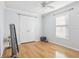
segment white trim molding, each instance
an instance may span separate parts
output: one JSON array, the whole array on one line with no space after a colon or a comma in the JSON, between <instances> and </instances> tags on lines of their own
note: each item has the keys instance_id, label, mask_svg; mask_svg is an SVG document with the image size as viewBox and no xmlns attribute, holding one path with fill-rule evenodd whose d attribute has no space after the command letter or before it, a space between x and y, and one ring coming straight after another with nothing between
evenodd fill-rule
<instances>
[{"instance_id":1,"label":"white trim molding","mask_svg":"<svg viewBox=\"0 0 79 59\"><path fill-rule=\"evenodd\" d=\"M71 47L71 46L64 45L56 42L49 41L49 42L62 46L67 48L72 49L76 51L79 51L79 49Z\"/></svg>"}]
</instances>

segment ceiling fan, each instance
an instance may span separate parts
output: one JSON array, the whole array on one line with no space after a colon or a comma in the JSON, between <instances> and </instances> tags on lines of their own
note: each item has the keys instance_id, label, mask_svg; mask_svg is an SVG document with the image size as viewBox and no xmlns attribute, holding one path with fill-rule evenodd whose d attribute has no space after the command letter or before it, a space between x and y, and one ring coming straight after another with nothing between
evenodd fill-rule
<instances>
[{"instance_id":1,"label":"ceiling fan","mask_svg":"<svg viewBox=\"0 0 79 59\"><path fill-rule=\"evenodd\" d=\"M42 7L54 8L53 6L49 6L49 4L56 2L54 1L45 1L41 3Z\"/></svg>"}]
</instances>

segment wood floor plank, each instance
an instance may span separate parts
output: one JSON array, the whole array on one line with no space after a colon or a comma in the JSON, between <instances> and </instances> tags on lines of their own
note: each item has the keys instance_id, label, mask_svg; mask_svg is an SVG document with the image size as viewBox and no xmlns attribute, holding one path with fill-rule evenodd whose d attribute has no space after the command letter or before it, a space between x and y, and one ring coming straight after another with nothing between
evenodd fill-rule
<instances>
[{"instance_id":1,"label":"wood floor plank","mask_svg":"<svg viewBox=\"0 0 79 59\"><path fill-rule=\"evenodd\" d=\"M52 43L48 42L43 42L40 41L36 42L26 43L19 45L19 49L20 51L21 52L17 53L17 57L20 58L55 58L60 57L60 54L62 58L64 55L65 58L69 57L70 58L79 58L79 52L68 48L66 48L62 46ZM11 49L5 49L3 55L3 57L10 57L11 55Z\"/></svg>"}]
</instances>

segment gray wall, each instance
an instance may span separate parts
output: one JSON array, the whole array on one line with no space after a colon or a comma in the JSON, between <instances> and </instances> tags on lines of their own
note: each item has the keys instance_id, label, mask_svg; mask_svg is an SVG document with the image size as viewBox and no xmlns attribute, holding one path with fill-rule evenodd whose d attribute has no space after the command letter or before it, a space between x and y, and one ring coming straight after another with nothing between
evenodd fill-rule
<instances>
[{"instance_id":1,"label":"gray wall","mask_svg":"<svg viewBox=\"0 0 79 59\"><path fill-rule=\"evenodd\" d=\"M52 13L44 16L43 15L43 20L41 21L43 21L42 25L44 26L42 28L43 32L43 36L46 36L49 41L52 41L52 39L55 40L56 38L55 37L56 31L55 33L56 29L56 22L55 18Z\"/></svg>"},{"instance_id":2,"label":"gray wall","mask_svg":"<svg viewBox=\"0 0 79 59\"><path fill-rule=\"evenodd\" d=\"M5 35L4 40L6 40L9 35L10 37L10 33L9 24L15 24L16 26L16 30L18 42L20 43L21 40L24 40L22 39L20 39L20 34L21 36L20 31L20 23L21 19L20 21L21 14L20 16L16 13L27 14L29 13L23 13L22 11L18 12L17 11L16 9L15 11L12 9L6 9L5 12L5 17L4 26L5 24L4 28L5 26L4 31L4 37ZM36 39L34 40L38 41L40 39L41 33L41 17L37 15L35 15L35 16L39 17L34 19L35 23L33 24L36 24L35 28L35 32L37 33L33 33L31 34L35 34ZM8 45L8 43L6 42L4 42L4 46L7 47ZM31 15L31 14L30 13L30 15ZM34 15L33 14L33 16L34 16ZM26 26L26 28L27 28L27 27ZM32 29L31 28L31 30L32 30ZM28 39L28 41L29 41L29 40Z\"/></svg>"},{"instance_id":3,"label":"gray wall","mask_svg":"<svg viewBox=\"0 0 79 59\"><path fill-rule=\"evenodd\" d=\"M5 17L4 26L5 24L4 29L4 38L5 42L4 43L4 47L7 47L9 45L7 41L6 43L6 41L10 35L10 29L9 25L11 24L15 24L16 28L17 36L19 42L19 21L17 13L14 12L9 10L5 10Z\"/></svg>"},{"instance_id":4,"label":"gray wall","mask_svg":"<svg viewBox=\"0 0 79 59\"><path fill-rule=\"evenodd\" d=\"M0 2L0 54L1 52L0 56L0 58L3 52L4 46L3 48L3 43L4 31L4 26L3 28L4 24L3 21L4 23L4 2Z\"/></svg>"},{"instance_id":5,"label":"gray wall","mask_svg":"<svg viewBox=\"0 0 79 59\"><path fill-rule=\"evenodd\" d=\"M69 8L73 7L74 9L75 10L70 11L68 15L69 15L68 24L67 22L68 27L69 39L56 39L56 30L55 32L56 28L56 19L55 18L57 17L53 16L54 12L53 12L49 13L50 14L43 15L43 29L44 27L43 33L46 37L47 35L48 41L62 45L66 47L74 49L79 51L79 5L78 7L79 3L79 2L75 2L75 3L60 9L56 11L55 12L58 12L66 9ZM65 13L66 13L66 12L65 11Z\"/></svg>"}]
</instances>

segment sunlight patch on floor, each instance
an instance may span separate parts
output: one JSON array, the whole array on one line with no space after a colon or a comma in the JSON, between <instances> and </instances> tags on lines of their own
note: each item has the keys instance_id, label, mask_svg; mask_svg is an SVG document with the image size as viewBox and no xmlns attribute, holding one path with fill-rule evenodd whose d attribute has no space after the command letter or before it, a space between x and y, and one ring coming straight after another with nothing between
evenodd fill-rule
<instances>
[{"instance_id":1,"label":"sunlight patch on floor","mask_svg":"<svg viewBox=\"0 0 79 59\"><path fill-rule=\"evenodd\" d=\"M56 58L68 58L65 54L58 51L56 51Z\"/></svg>"}]
</instances>

